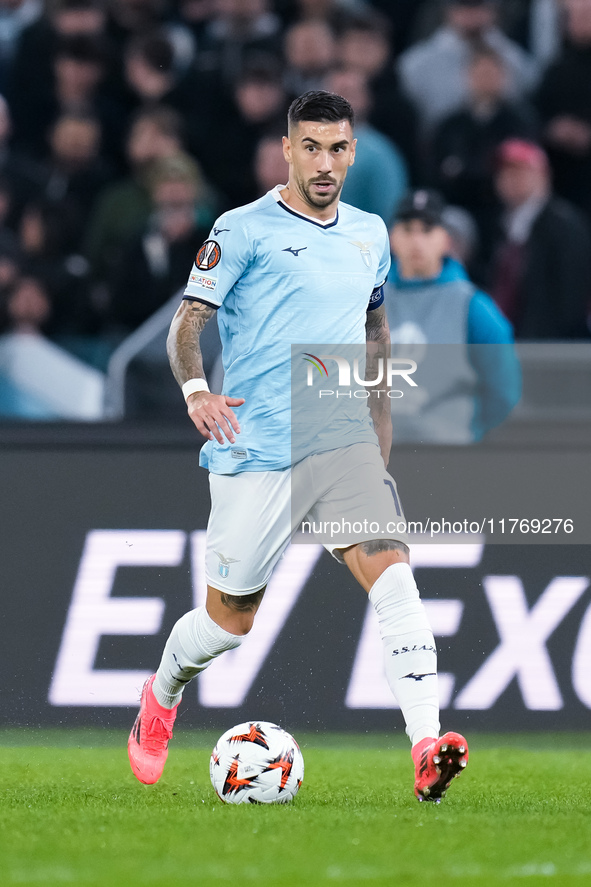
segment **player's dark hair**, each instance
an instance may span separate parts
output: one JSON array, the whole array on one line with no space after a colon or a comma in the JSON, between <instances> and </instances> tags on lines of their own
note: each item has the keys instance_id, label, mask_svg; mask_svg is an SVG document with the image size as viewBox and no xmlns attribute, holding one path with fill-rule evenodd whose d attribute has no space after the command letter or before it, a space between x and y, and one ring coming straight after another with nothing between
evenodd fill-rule
<instances>
[{"instance_id":1,"label":"player's dark hair","mask_svg":"<svg viewBox=\"0 0 591 887\"><path fill-rule=\"evenodd\" d=\"M312 121L326 123L340 122L347 119L353 128L354 122L354 112L349 102L341 96L324 90L314 90L305 93L294 100L288 109L288 122L290 126L295 125L302 121Z\"/></svg>"}]
</instances>

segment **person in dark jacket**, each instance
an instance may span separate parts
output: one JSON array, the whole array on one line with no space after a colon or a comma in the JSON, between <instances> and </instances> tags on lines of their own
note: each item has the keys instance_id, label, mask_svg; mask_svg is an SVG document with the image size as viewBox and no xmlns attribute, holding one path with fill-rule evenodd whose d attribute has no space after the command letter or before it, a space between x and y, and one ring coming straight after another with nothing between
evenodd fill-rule
<instances>
[{"instance_id":1,"label":"person in dark jacket","mask_svg":"<svg viewBox=\"0 0 591 887\"><path fill-rule=\"evenodd\" d=\"M546 72L535 98L544 126L544 144L547 149L554 175L554 186L559 195L573 202L587 212L591 214L591 0L570 0L565 4L567 41L561 55Z\"/></svg>"},{"instance_id":2,"label":"person in dark jacket","mask_svg":"<svg viewBox=\"0 0 591 887\"><path fill-rule=\"evenodd\" d=\"M112 274L111 285L111 320L119 333L129 334L167 301L185 282L188 268L193 264L196 246L207 237L208 229L200 227L197 222L197 208L200 198L201 177L199 169L190 156L180 153L156 163L149 176L149 187L153 210L145 227L129 242Z\"/></svg>"},{"instance_id":3,"label":"person in dark jacket","mask_svg":"<svg viewBox=\"0 0 591 887\"><path fill-rule=\"evenodd\" d=\"M399 147L410 169L413 179L418 171L418 124L417 115L412 104L402 93L392 56L392 37L389 20L377 12L365 10L347 20L340 30L337 42L337 61L343 69L355 71L366 78L373 98L368 117L369 124L381 132Z\"/></svg>"},{"instance_id":4,"label":"person in dark jacket","mask_svg":"<svg viewBox=\"0 0 591 887\"><path fill-rule=\"evenodd\" d=\"M589 338L588 314L591 297L591 234L587 220L580 210L552 193L550 167L545 152L534 143L511 138L499 147L496 186L504 208L501 224L502 233L494 253L491 276L492 294L504 314L513 324L517 338L529 340L564 340Z\"/></svg>"},{"instance_id":5,"label":"person in dark jacket","mask_svg":"<svg viewBox=\"0 0 591 887\"><path fill-rule=\"evenodd\" d=\"M507 69L505 61L496 50L483 44L474 50L468 69L468 100L464 108L443 120L435 131L432 144L431 175L434 186L441 190L449 202L463 206L474 215L485 240L490 236L490 219L496 207L496 201L493 181L495 153L501 143L511 137L531 139L538 135L537 119L532 107L525 102L512 101L506 98Z\"/></svg>"}]
</instances>

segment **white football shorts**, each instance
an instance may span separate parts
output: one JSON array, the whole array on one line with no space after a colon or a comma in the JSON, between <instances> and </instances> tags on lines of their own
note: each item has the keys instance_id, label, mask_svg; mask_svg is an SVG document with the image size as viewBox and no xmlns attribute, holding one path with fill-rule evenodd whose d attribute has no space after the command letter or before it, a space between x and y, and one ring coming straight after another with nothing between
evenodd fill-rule
<instances>
[{"instance_id":1,"label":"white football shorts","mask_svg":"<svg viewBox=\"0 0 591 887\"><path fill-rule=\"evenodd\" d=\"M378 447L366 442L340 449L308 456L291 468L259 472L242 472L230 475L210 474L211 511L208 523L205 572L208 584L229 594L250 594L266 586L274 568L295 533L299 542L320 543L342 563L342 550L358 543L378 539L393 539L407 544L406 525L395 482L386 470Z\"/></svg>"}]
</instances>

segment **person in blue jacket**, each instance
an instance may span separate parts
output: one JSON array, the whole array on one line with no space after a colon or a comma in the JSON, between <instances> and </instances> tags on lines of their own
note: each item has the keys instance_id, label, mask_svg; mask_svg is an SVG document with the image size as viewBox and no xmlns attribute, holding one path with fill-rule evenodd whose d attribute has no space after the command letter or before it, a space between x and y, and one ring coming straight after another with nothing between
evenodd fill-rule
<instances>
[{"instance_id":1,"label":"person in blue jacket","mask_svg":"<svg viewBox=\"0 0 591 887\"><path fill-rule=\"evenodd\" d=\"M476 442L505 419L519 400L521 393L521 370L515 350L512 327L493 301L470 281L464 267L451 256L451 242L444 220L445 203L437 191L419 189L408 192L401 200L390 228L390 242L394 260L386 290L386 304L391 336L392 355L416 360L417 387L392 403L394 437L397 441L455 444Z\"/></svg>"}]
</instances>

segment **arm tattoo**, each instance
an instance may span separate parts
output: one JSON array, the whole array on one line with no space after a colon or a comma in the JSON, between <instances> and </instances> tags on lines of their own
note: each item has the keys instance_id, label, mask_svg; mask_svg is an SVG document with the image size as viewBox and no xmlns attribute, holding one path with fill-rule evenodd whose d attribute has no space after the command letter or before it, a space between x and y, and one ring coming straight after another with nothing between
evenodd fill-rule
<instances>
[{"instance_id":1,"label":"arm tattoo","mask_svg":"<svg viewBox=\"0 0 591 887\"><path fill-rule=\"evenodd\" d=\"M388 388L386 366L387 368L387 360L390 355L390 333L384 304L378 308L367 312L366 321L366 339L367 343L366 372L366 379L376 379L379 373L379 362L382 361L383 379L372 391L377 394L369 398L370 411L372 418L377 425L390 420L390 401L386 393Z\"/></svg>"},{"instance_id":2,"label":"arm tattoo","mask_svg":"<svg viewBox=\"0 0 591 887\"><path fill-rule=\"evenodd\" d=\"M378 308L367 312L366 327L367 354L366 359L366 378L372 379L377 377L380 357L382 360L384 378L382 383L376 387L386 389L386 360L390 353L390 332L384 306Z\"/></svg>"},{"instance_id":3,"label":"arm tattoo","mask_svg":"<svg viewBox=\"0 0 591 887\"><path fill-rule=\"evenodd\" d=\"M384 304L373 310L367 312L366 319L366 338L368 342L378 342L382 344L390 344L390 335L388 323Z\"/></svg>"},{"instance_id":4,"label":"arm tattoo","mask_svg":"<svg viewBox=\"0 0 591 887\"><path fill-rule=\"evenodd\" d=\"M167 351L172 371L179 385L183 385L187 380L195 378L204 378L203 362L199 342L200 335L207 321L214 313L215 309L208 305L195 301L183 300L172 322L167 340Z\"/></svg>"}]
</instances>

